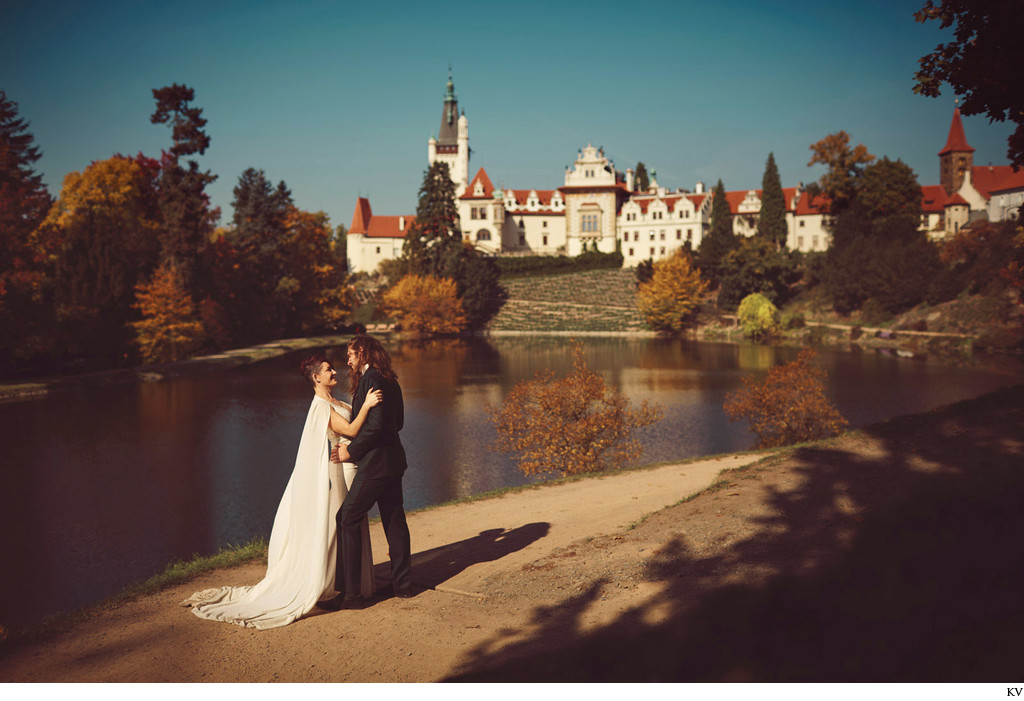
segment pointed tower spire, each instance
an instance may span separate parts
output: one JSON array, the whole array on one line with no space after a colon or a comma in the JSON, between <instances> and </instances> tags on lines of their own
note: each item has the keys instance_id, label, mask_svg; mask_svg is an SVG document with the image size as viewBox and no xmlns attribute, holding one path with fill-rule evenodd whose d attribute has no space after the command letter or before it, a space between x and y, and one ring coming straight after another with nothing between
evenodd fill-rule
<instances>
[{"instance_id":1,"label":"pointed tower spire","mask_svg":"<svg viewBox=\"0 0 1024 701\"><path fill-rule=\"evenodd\" d=\"M951 195L958 191L964 182L965 174L973 168L973 154L975 149L968 144L962 123L960 110L956 106L953 116L946 144L939 153L940 163L940 182L947 194Z\"/></svg>"},{"instance_id":2,"label":"pointed tower spire","mask_svg":"<svg viewBox=\"0 0 1024 701\"><path fill-rule=\"evenodd\" d=\"M946 144L942 151L939 152L940 157L951 152L967 152L972 153L976 150L968 144L966 138L961 119L961 114L958 106L954 112Z\"/></svg>"},{"instance_id":3,"label":"pointed tower spire","mask_svg":"<svg viewBox=\"0 0 1024 701\"><path fill-rule=\"evenodd\" d=\"M438 140L438 146L443 147L449 146L456 147L458 135L458 121L459 115L457 98L453 83L450 63L440 130Z\"/></svg>"}]
</instances>

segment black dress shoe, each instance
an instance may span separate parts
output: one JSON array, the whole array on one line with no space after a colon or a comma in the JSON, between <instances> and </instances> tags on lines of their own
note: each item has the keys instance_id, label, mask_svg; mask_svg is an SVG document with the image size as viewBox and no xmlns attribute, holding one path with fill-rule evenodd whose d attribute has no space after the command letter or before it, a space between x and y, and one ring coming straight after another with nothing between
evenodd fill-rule
<instances>
[{"instance_id":1,"label":"black dress shoe","mask_svg":"<svg viewBox=\"0 0 1024 701\"><path fill-rule=\"evenodd\" d=\"M339 594L329 599L323 600L316 602L316 607L319 608L332 611L337 611L341 609L344 598L341 594Z\"/></svg>"},{"instance_id":2,"label":"black dress shoe","mask_svg":"<svg viewBox=\"0 0 1024 701\"><path fill-rule=\"evenodd\" d=\"M396 591L394 595L398 598L405 599L409 599L414 598L419 593L411 589L409 590Z\"/></svg>"}]
</instances>

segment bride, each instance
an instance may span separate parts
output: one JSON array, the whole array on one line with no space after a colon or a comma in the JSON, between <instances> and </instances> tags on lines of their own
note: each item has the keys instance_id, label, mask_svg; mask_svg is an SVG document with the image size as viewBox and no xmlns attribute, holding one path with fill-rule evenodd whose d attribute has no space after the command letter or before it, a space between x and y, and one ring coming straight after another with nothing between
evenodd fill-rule
<instances>
[{"instance_id":1,"label":"bride","mask_svg":"<svg viewBox=\"0 0 1024 701\"><path fill-rule=\"evenodd\" d=\"M355 436L363 424L370 408L382 400L381 390L370 390L358 416L350 422L350 406L335 399L331 393L337 382L336 372L323 354L316 354L302 363L301 372L313 386L314 395L300 440L294 468L275 516L268 551L268 566L264 579L254 586L226 587L198 592L183 602L196 616L261 629L285 626L306 614L320 599L334 596L337 538L335 517L356 473L356 465L350 463L338 464L330 462L330 453L337 443ZM362 597L373 595L373 573L368 521L363 523Z\"/></svg>"}]
</instances>

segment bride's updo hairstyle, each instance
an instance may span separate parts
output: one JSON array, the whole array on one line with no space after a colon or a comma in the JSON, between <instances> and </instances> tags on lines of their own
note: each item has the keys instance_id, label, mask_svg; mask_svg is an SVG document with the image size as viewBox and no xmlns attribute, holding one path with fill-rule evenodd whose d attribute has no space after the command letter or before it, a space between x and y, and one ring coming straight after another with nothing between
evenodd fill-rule
<instances>
[{"instance_id":1,"label":"bride's updo hairstyle","mask_svg":"<svg viewBox=\"0 0 1024 701\"><path fill-rule=\"evenodd\" d=\"M397 380L397 375L391 367L391 358L378 340L374 337L360 334L354 337L348 345L348 349L356 354L364 363L376 369L385 380ZM358 386L359 374L349 367L349 394L354 395Z\"/></svg>"},{"instance_id":2,"label":"bride's updo hairstyle","mask_svg":"<svg viewBox=\"0 0 1024 701\"><path fill-rule=\"evenodd\" d=\"M324 362L328 362L326 356L321 353L317 353L303 361L300 366L300 373L306 378L309 383L315 387L315 382L314 377L320 370Z\"/></svg>"}]
</instances>

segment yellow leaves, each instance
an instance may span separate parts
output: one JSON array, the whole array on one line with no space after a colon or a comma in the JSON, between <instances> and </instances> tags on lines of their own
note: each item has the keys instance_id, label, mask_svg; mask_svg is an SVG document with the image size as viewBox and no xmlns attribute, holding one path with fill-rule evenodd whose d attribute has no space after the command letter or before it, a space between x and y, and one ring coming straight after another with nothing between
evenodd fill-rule
<instances>
[{"instance_id":1,"label":"yellow leaves","mask_svg":"<svg viewBox=\"0 0 1024 701\"><path fill-rule=\"evenodd\" d=\"M142 313L143 319L132 324L136 331L137 341L144 360L149 363L170 362L186 358L200 346L203 334L202 324L196 316L196 308L184 285L183 279L178 269L170 263L165 263L156 270L151 281L136 287L136 307Z\"/></svg>"},{"instance_id":2,"label":"yellow leaves","mask_svg":"<svg viewBox=\"0 0 1024 701\"><path fill-rule=\"evenodd\" d=\"M136 160L122 156L115 156L109 159L92 163L82 172L71 172L65 177L60 197L51 209L45 222L66 228L78 217L92 211L117 219L126 219L131 215L139 215L144 206L143 202L150 193L144 192L145 174L142 167ZM146 222L155 228L155 222Z\"/></svg>"},{"instance_id":3,"label":"yellow leaves","mask_svg":"<svg viewBox=\"0 0 1024 701\"><path fill-rule=\"evenodd\" d=\"M848 425L846 421L826 396L824 387L825 371L811 364L817 354L811 349L802 350L795 361L773 367L762 382L758 383L751 378L744 378L744 386L727 396L724 409L731 420L748 419L751 425L750 430L759 436L759 447L774 447L836 435Z\"/></svg>"},{"instance_id":4,"label":"yellow leaves","mask_svg":"<svg viewBox=\"0 0 1024 701\"><path fill-rule=\"evenodd\" d=\"M671 257L654 262L654 271L651 279L641 284L636 295L638 309L647 321L654 329L664 331L680 331L689 326L702 294L707 289L707 282L701 279L700 271L693 266L690 256L682 249L677 249Z\"/></svg>"},{"instance_id":5,"label":"yellow leaves","mask_svg":"<svg viewBox=\"0 0 1024 701\"><path fill-rule=\"evenodd\" d=\"M518 383L505 399L500 409L488 406L488 412L498 431L497 449L515 453L519 469L528 475L539 474L571 475L620 467L641 453L641 445L632 435L633 429L653 423L662 417L660 408L648 407L646 400L639 409L633 409L624 397L608 389L601 376L587 366L580 345L573 343L573 370L565 377L557 377L549 370L538 371L533 380Z\"/></svg>"},{"instance_id":6,"label":"yellow leaves","mask_svg":"<svg viewBox=\"0 0 1024 701\"><path fill-rule=\"evenodd\" d=\"M428 276L406 275L395 286L386 292L383 298L383 305L386 312L396 318L404 329L420 335L436 335L458 333L467 326L467 318L457 294L455 282L451 279Z\"/></svg>"},{"instance_id":7,"label":"yellow leaves","mask_svg":"<svg viewBox=\"0 0 1024 701\"><path fill-rule=\"evenodd\" d=\"M740 324L745 334L756 339L764 339L773 335L778 331L780 320L778 309L768 298L758 293L754 293L745 297L741 302L737 312Z\"/></svg>"}]
</instances>

